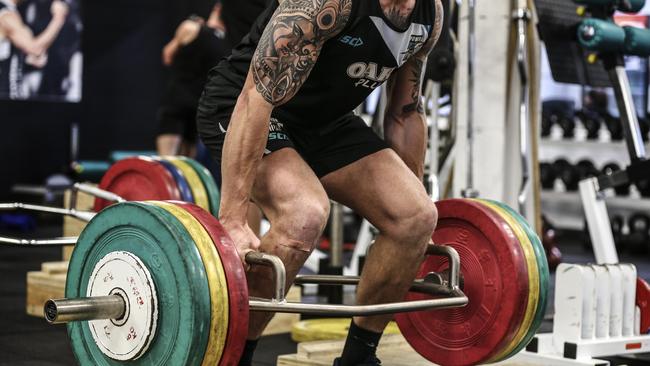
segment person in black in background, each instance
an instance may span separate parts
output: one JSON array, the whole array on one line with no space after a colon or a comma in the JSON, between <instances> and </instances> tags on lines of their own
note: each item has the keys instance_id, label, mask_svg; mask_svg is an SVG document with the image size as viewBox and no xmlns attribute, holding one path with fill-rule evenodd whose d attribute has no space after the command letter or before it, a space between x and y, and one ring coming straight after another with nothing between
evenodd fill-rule
<instances>
[{"instance_id":1,"label":"person in black in background","mask_svg":"<svg viewBox=\"0 0 650 366\"><path fill-rule=\"evenodd\" d=\"M195 16L191 17L180 24L173 39L163 49L163 63L171 69L171 79L159 111L160 130L157 139L157 150L160 155L195 155L196 134L195 119L197 105L209 70L216 65L222 57L229 55L231 51L249 31L257 17L263 12L270 0L220 0L215 4L207 21Z\"/></svg>"},{"instance_id":2,"label":"person in black in background","mask_svg":"<svg viewBox=\"0 0 650 366\"><path fill-rule=\"evenodd\" d=\"M194 15L181 23L178 27L174 37L163 49L162 57L164 65L170 67L171 76L158 116L160 127L159 134L157 138L157 150L160 155L183 155L194 157L196 149L196 123L195 118L198 101L203 90L208 71L223 57L228 54L230 48L225 38L226 28L221 19L221 3L216 3L207 21Z\"/></svg>"}]
</instances>

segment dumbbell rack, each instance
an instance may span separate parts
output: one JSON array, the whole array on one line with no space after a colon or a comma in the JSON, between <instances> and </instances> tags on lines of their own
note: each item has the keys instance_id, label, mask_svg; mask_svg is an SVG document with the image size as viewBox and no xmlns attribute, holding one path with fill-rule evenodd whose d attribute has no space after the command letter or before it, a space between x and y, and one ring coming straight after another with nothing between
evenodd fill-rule
<instances>
[{"instance_id":1,"label":"dumbbell rack","mask_svg":"<svg viewBox=\"0 0 650 366\"><path fill-rule=\"evenodd\" d=\"M637 305L637 279L636 268L630 264L606 265L582 265L562 264L557 268L555 303L556 311L553 332L535 336L525 351L517 355L517 360L534 364L608 366L610 362L596 357L650 352L650 335L640 333L640 319L649 315L641 313L641 309Z\"/></svg>"}]
</instances>

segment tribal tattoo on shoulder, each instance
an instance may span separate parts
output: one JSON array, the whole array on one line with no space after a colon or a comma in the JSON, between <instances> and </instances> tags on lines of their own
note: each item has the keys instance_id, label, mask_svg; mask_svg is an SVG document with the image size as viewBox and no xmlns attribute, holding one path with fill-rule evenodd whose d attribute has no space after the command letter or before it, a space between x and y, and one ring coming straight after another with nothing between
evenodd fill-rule
<instances>
[{"instance_id":1,"label":"tribal tattoo on shoulder","mask_svg":"<svg viewBox=\"0 0 650 366\"><path fill-rule=\"evenodd\" d=\"M285 103L292 98L307 78L317 59L324 42L338 34L345 27L352 8L352 0L283 0L271 20L267 25L261 38L251 64L251 71L258 91L270 104L277 105Z\"/></svg>"}]
</instances>

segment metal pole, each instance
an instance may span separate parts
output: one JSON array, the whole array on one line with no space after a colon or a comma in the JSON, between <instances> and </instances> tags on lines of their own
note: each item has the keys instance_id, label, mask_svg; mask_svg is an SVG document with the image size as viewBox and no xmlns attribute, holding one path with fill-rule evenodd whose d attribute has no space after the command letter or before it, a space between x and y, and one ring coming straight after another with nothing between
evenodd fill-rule
<instances>
[{"instance_id":1,"label":"metal pole","mask_svg":"<svg viewBox=\"0 0 650 366\"><path fill-rule=\"evenodd\" d=\"M475 67L474 63L475 59L475 6L476 8L475 0L468 0L468 8L469 12L468 17L468 70L467 99L467 150L468 156L467 160L468 164L467 171L467 188L462 191L463 198L476 198L480 194L474 188L473 169L474 145L473 147L474 131L474 85Z\"/></svg>"},{"instance_id":2,"label":"metal pole","mask_svg":"<svg viewBox=\"0 0 650 366\"><path fill-rule=\"evenodd\" d=\"M74 209L69 209L37 205L28 204L20 203L2 203L0 206L0 211L5 211L20 210L41 212L71 216L83 221L89 222L96 214L93 212L78 211Z\"/></svg>"},{"instance_id":3,"label":"metal pole","mask_svg":"<svg viewBox=\"0 0 650 366\"><path fill-rule=\"evenodd\" d=\"M620 117L624 128L628 151L632 162L635 162L646 159L646 152L641 133L628 77L624 66L616 66L608 70L613 87L620 113Z\"/></svg>"},{"instance_id":4,"label":"metal pole","mask_svg":"<svg viewBox=\"0 0 650 366\"><path fill-rule=\"evenodd\" d=\"M292 303L286 303L280 304L261 299L250 299L249 306L251 311L256 311L286 313L315 314L333 316L369 316L391 314L424 310L462 307L468 305L468 299L459 289L453 297L440 299L423 300L371 305L340 305L318 304Z\"/></svg>"},{"instance_id":5,"label":"metal pole","mask_svg":"<svg viewBox=\"0 0 650 366\"><path fill-rule=\"evenodd\" d=\"M330 240L330 266L335 268L342 267L343 258L343 208L341 204L333 202L331 206Z\"/></svg>"},{"instance_id":6,"label":"metal pole","mask_svg":"<svg viewBox=\"0 0 650 366\"><path fill-rule=\"evenodd\" d=\"M432 103L432 108L428 114L428 118L431 122L429 132L429 149L428 154L429 158L428 175L427 180L430 198L434 201L439 201L441 192L440 191L438 176L439 170L439 159L438 142L439 138L438 121L438 115L439 111L438 102L441 86L438 82L428 81L425 95L427 103Z\"/></svg>"},{"instance_id":7,"label":"metal pole","mask_svg":"<svg viewBox=\"0 0 650 366\"><path fill-rule=\"evenodd\" d=\"M529 142L529 82L529 76L527 50L527 27L530 16L529 10L524 7L520 7L514 12L514 17L517 22L518 46L518 53L517 57L520 80L520 86L521 92L519 121L520 129L520 151L522 175L522 180L518 197L519 212L523 215L525 215L527 197L529 188L530 178L530 170L529 159L530 155Z\"/></svg>"},{"instance_id":8,"label":"metal pole","mask_svg":"<svg viewBox=\"0 0 650 366\"><path fill-rule=\"evenodd\" d=\"M73 190L82 192L102 199L110 201L119 203L127 201L118 195L114 193L104 190L98 188L94 186L89 185L80 183L75 183L73 186Z\"/></svg>"},{"instance_id":9,"label":"metal pole","mask_svg":"<svg viewBox=\"0 0 650 366\"><path fill-rule=\"evenodd\" d=\"M10 245L31 246L56 246L71 245L75 245L79 237L64 237L49 239L20 239L8 237L0 237L0 244Z\"/></svg>"},{"instance_id":10,"label":"metal pole","mask_svg":"<svg viewBox=\"0 0 650 366\"><path fill-rule=\"evenodd\" d=\"M89 320L114 319L119 319L124 316L126 309L126 304L124 298L119 295L112 295L99 297L72 299L66 299L48 300L44 306L44 311L45 319L51 324L60 324L74 321Z\"/></svg>"}]
</instances>

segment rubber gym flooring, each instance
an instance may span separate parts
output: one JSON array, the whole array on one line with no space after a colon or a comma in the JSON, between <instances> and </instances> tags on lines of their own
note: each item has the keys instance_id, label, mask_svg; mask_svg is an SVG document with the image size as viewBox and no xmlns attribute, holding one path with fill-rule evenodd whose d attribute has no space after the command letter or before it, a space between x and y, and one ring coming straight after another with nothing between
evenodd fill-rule
<instances>
[{"instance_id":1,"label":"rubber gym flooring","mask_svg":"<svg viewBox=\"0 0 650 366\"><path fill-rule=\"evenodd\" d=\"M74 365L75 363L64 326L49 326L41 319L30 317L25 314L25 280L27 271L38 270L42 262L60 261L60 248L20 248L0 247L0 366L20 366L24 365L37 366L51 366ZM255 365L274 365L277 355L295 353L296 346L287 334L262 338L255 359ZM593 255L585 251L579 243L579 236L567 234L561 235L562 241L560 246L566 262L583 263L593 261ZM640 276L650 279L650 254L643 258L638 256L631 258L622 256L621 261L633 261L637 266ZM649 360L612 359L614 365L650 365ZM56 230L39 229L38 237L48 237L60 235ZM549 320L542 325L542 332L549 332L553 327ZM0 235L22 236L18 233L0 232ZM552 310L550 306L548 319ZM553 304L552 299L548 303Z\"/></svg>"}]
</instances>

